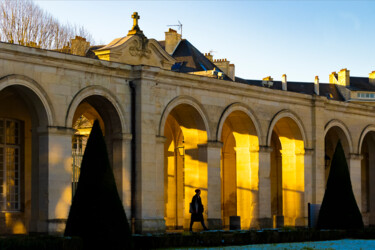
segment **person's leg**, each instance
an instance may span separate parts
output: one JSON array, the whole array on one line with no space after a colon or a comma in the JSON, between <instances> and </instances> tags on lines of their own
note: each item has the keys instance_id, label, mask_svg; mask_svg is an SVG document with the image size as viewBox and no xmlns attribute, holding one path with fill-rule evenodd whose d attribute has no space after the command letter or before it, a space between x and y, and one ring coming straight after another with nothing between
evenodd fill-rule
<instances>
[{"instance_id":1,"label":"person's leg","mask_svg":"<svg viewBox=\"0 0 375 250\"><path fill-rule=\"evenodd\" d=\"M205 225L203 217L201 220L202 227L203 225L204 230L208 230L208 229Z\"/></svg>"},{"instance_id":2,"label":"person's leg","mask_svg":"<svg viewBox=\"0 0 375 250\"><path fill-rule=\"evenodd\" d=\"M194 220L193 222L193 218L192 220L191 218L190 227L189 231L192 232L192 227Z\"/></svg>"}]
</instances>

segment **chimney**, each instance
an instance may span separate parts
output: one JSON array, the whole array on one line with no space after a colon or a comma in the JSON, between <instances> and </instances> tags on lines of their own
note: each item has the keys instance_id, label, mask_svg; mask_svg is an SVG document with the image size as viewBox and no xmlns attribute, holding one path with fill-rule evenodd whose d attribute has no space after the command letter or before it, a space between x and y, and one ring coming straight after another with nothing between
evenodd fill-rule
<instances>
[{"instance_id":1,"label":"chimney","mask_svg":"<svg viewBox=\"0 0 375 250\"><path fill-rule=\"evenodd\" d=\"M287 91L287 78L286 74L283 74L282 77L282 90Z\"/></svg>"},{"instance_id":2,"label":"chimney","mask_svg":"<svg viewBox=\"0 0 375 250\"><path fill-rule=\"evenodd\" d=\"M372 71L369 75L369 82L370 84L374 84L375 86L375 71Z\"/></svg>"},{"instance_id":3,"label":"chimney","mask_svg":"<svg viewBox=\"0 0 375 250\"><path fill-rule=\"evenodd\" d=\"M75 36L75 38L73 39L71 39L70 53L74 55L85 56L86 54L86 53L90 47L90 42L87 42L85 38L79 36Z\"/></svg>"},{"instance_id":4,"label":"chimney","mask_svg":"<svg viewBox=\"0 0 375 250\"><path fill-rule=\"evenodd\" d=\"M317 76L315 76L314 85L314 91L316 95L319 95L319 77Z\"/></svg>"},{"instance_id":5,"label":"chimney","mask_svg":"<svg viewBox=\"0 0 375 250\"><path fill-rule=\"evenodd\" d=\"M263 81L273 81L273 78L270 76L266 76L268 77L263 78Z\"/></svg>"},{"instance_id":6,"label":"chimney","mask_svg":"<svg viewBox=\"0 0 375 250\"><path fill-rule=\"evenodd\" d=\"M338 73L338 84L344 86L350 86L350 71L345 68L343 69L341 69Z\"/></svg>"},{"instance_id":7,"label":"chimney","mask_svg":"<svg viewBox=\"0 0 375 250\"><path fill-rule=\"evenodd\" d=\"M181 39L181 34L178 34L177 31L170 28L169 31L165 32L165 51L171 55L174 51L176 47L179 43Z\"/></svg>"},{"instance_id":8,"label":"chimney","mask_svg":"<svg viewBox=\"0 0 375 250\"><path fill-rule=\"evenodd\" d=\"M209 53L205 53L205 57L211 61L212 63L213 61L213 55L212 55Z\"/></svg>"},{"instance_id":9,"label":"chimney","mask_svg":"<svg viewBox=\"0 0 375 250\"><path fill-rule=\"evenodd\" d=\"M338 76L336 72L332 72L329 76L329 83L336 84L338 84L337 77Z\"/></svg>"},{"instance_id":10,"label":"chimney","mask_svg":"<svg viewBox=\"0 0 375 250\"><path fill-rule=\"evenodd\" d=\"M234 82L235 80L235 65L233 64L229 64L228 74L229 78L231 78Z\"/></svg>"}]
</instances>

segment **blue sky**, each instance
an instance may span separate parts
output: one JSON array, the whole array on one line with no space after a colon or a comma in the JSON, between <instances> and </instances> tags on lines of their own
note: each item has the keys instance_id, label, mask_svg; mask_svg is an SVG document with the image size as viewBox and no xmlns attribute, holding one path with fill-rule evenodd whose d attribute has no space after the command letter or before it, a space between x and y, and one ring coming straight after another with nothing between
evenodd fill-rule
<instances>
[{"instance_id":1,"label":"blue sky","mask_svg":"<svg viewBox=\"0 0 375 250\"><path fill-rule=\"evenodd\" d=\"M132 25L131 14L136 10L140 16L139 24L146 37L164 41L164 32L168 30L168 25L183 23L183 38L187 39L203 53L212 51L215 59L226 58L236 65L236 76L248 79L260 79L269 75L280 81L282 74L287 74L288 81L313 81L315 76L319 76L321 82L328 82L328 75L333 71L338 71L343 68L349 69L352 76L366 76L375 69L375 1L211 1L65 1L41 0L35 2L62 22L81 25L91 33L98 44L106 44L116 38L125 36Z\"/></svg>"}]
</instances>

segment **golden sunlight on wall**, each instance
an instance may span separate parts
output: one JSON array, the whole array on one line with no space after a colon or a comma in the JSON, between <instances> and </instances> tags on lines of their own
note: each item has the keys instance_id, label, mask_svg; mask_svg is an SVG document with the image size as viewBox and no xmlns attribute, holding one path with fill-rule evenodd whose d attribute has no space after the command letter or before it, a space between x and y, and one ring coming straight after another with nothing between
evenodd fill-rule
<instances>
[{"instance_id":1,"label":"golden sunlight on wall","mask_svg":"<svg viewBox=\"0 0 375 250\"><path fill-rule=\"evenodd\" d=\"M258 164L259 144L254 125L248 116L243 111L235 111L229 115L224 123L221 137L224 144L223 146L221 163L222 167L222 214L224 227L228 229L230 216L240 216L242 229L247 229L251 227L252 221L256 219L258 192Z\"/></svg>"},{"instance_id":2,"label":"golden sunlight on wall","mask_svg":"<svg viewBox=\"0 0 375 250\"><path fill-rule=\"evenodd\" d=\"M165 187L164 191L165 207L165 219L167 229L177 229L188 228L190 221L189 204L195 194L195 189L201 189L202 202L207 209L207 152L203 146L207 141L207 136L202 119L197 111L191 106L182 104L173 109L167 118L164 130L164 134L166 138L164 149L164 161ZM193 227L201 227L196 222Z\"/></svg>"},{"instance_id":3,"label":"golden sunlight on wall","mask_svg":"<svg viewBox=\"0 0 375 250\"><path fill-rule=\"evenodd\" d=\"M300 226L304 225L304 143L299 129L295 122L289 118L281 118L276 124L274 128L271 143L273 150L271 162L271 204L272 214L274 218L274 226L279 227L284 225L287 226Z\"/></svg>"}]
</instances>

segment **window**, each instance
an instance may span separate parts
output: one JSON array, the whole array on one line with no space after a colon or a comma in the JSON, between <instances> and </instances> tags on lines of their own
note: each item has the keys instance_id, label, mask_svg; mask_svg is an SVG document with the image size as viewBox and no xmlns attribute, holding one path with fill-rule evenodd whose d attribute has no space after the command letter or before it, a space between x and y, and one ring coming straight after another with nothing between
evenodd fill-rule
<instances>
[{"instance_id":1,"label":"window","mask_svg":"<svg viewBox=\"0 0 375 250\"><path fill-rule=\"evenodd\" d=\"M375 98L375 94L373 93L357 93L357 98L366 99L373 99Z\"/></svg>"},{"instance_id":2,"label":"window","mask_svg":"<svg viewBox=\"0 0 375 250\"><path fill-rule=\"evenodd\" d=\"M8 119L4 119L0 118L0 209L4 211L15 211L20 210L20 122L15 120Z\"/></svg>"}]
</instances>

